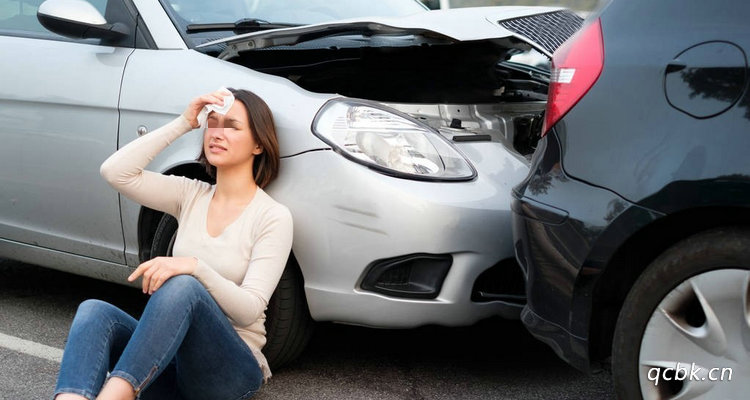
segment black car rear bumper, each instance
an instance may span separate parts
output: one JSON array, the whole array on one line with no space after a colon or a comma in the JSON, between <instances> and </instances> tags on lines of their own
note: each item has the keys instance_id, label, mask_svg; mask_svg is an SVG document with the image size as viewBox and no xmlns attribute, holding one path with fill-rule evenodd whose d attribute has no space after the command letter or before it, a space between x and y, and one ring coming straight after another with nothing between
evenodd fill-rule
<instances>
[{"instance_id":1,"label":"black car rear bumper","mask_svg":"<svg viewBox=\"0 0 750 400\"><path fill-rule=\"evenodd\" d=\"M633 223L634 218L644 221L653 219L642 208L624 199L613 192L578 180L566 174L561 166L559 141L554 131L541 140L533 161L529 177L514 189L512 206L514 243L517 259L525 273L526 281L527 304L521 317L528 330L536 337L551 346L559 356L578 369L590 371L590 332L594 293L597 281L607 266L609 258L640 223Z\"/></svg>"},{"instance_id":2,"label":"black car rear bumper","mask_svg":"<svg viewBox=\"0 0 750 400\"><path fill-rule=\"evenodd\" d=\"M583 260L575 255L580 251L575 247L585 242L585 231L580 221L573 219L563 210L520 196L516 193L513 202L513 227L516 256L526 276L527 303L521 315L522 321L532 335L553 348L557 355L578 369L589 372L588 334L591 305L590 301L578 301L579 305L573 306L580 291L576 286L580 273ZM577 327L579 333L570 332Z\"/></svg>"}]
</instances>

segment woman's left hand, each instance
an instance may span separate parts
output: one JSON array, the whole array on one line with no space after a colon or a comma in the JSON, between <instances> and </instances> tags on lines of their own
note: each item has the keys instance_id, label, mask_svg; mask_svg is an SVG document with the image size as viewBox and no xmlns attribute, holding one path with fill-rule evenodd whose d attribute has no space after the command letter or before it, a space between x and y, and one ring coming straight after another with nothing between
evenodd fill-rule
<instances>
[{"instance_id":1,"label":"woman's left hand","mask_svg":"<svg viewBox=\"0 0 750 400\"><path fill-rule=\"evenodd\" d=\"M156 257L139 265L135 271L127 278L130 283L142 275L143 277L142 283L143 293L152 294L161 287L164 282L173 276L185 274L188 275L193 273L197 265L197 259L193 257Z\"/></svg>"}]
</instances>

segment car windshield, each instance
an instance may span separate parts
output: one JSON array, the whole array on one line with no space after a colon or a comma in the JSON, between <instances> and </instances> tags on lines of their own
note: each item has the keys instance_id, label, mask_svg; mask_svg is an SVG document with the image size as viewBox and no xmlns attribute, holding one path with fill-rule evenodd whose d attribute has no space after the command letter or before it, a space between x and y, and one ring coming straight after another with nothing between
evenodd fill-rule
<instances>
[{"instance_id":1,"label":"car windshield","mask_svg":"<svg viewBox=\"0 0 750 400\"><path fill-rule=\"evenodd\" d=\"M283 27L280 25L304 25L328 22L342 19L373 16L381 16L390 17L407 15L425 11L426 7L416 0L234 0L162 0L163 5L184 36L194 45L218 38L265 29ZM201 24L226 24L231 25L241 20L236 31L230 28L210 30L209 34L196 28ZM192 26L189 33L187 25Z\"/></svg>"}]
</instances>

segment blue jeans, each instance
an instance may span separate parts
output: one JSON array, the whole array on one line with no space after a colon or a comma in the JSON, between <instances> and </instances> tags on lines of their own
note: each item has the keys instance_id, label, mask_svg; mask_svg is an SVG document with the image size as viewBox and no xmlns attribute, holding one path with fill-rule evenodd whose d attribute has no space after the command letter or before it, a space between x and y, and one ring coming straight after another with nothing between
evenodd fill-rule
<instances>
[{"instance_id":1,"label":"blue jeans","mask_svg":"<svg viewBox=\"0 0 750 400\"><path fill-rule=\"evenodd\" d=\"M263 379L261 370L249 347L240 337L204 286L190 275L177 275L168 280L150 297L140 320L136 320L116 307L98 300L87 300L80 305L73 321L65 348L54 396L60 393L75 393L94 400L104 384L107 374L125 379L132 384L139 399L198 399L229 400L250 398L260 387Z\"/></svg>"}]
</instances>

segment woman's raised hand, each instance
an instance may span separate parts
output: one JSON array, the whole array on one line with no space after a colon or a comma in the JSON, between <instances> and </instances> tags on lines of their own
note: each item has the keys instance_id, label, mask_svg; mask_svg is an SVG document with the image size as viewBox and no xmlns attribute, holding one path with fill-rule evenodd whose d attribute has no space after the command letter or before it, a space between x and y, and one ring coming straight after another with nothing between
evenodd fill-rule
<instances>
[{"instance_id":1,"label":"woman's raised hand","mask_svg":"<svg viewBox=\"0 0 750 400\"><path fill-rule=\"evenodd\" d=\"M198 262L197 258L193 257L157 257L140 264L134 272L128 277L128 281L131 282L143 275L142 285L143 293L153 294L167 280L173 276L178 275L188 275L192 274L197 266Z\"/></svg>"},{"instance_id":2,"label":"woman's raised hand","mask_svg":"<svg viewBox=\"0 0 750 400\"><path fill-rule=\"evenodd\" d=\"M217 91L199 96L193 99L189 104L183 113L183 115L191 125L194 128L198 128L200 124L197 119L198 115L204 106L208 104L216 104L220 106L224 105L223 97L231 94L231 92L222 90L217 90Z\"/></svg>"}]
</instances>

